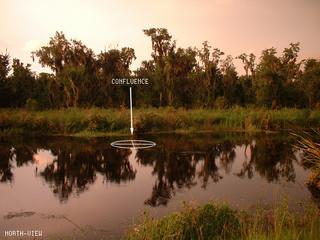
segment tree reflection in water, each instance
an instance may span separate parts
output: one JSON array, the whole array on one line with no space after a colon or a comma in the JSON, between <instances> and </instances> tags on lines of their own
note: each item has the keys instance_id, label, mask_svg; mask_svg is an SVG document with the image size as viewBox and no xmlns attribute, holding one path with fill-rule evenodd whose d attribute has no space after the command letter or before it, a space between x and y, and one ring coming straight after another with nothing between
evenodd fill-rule
<instances>
[{"instance_id":1,"label":"tree reflection in water","mask_svg":"<svg viewBox=\"0 0 320 240\"><path fill-rule=\"evenodd\" d=\"M259 137L248 137L221 139L213 138L209 136L187 139L174 136L163 136L156 139L157 147L152 149L136 150L134 155L131 150L112 148L105 139L86 139L64 138L32 139L9 142L4 140L0 144L0 182L12 182L14 175L13 166L21 167L25 164L31 163L36 164L34 157L40 149L49 150L55 158L38 171L37 175L46 181L56 196L62 201L66 201L72 195L78 195L86 190L97 181L97 175L103 176L104 182L110 182L118 184L135 179L137 171L132 165L134 160L143 167L151 167L154 178L154 182L150 197L144 203L153 206L166 205L170 199L181 189L187 189L199 183L202 188L206 188L209 182L217 182L225 176L231 174L234 162L243 159L241 170L235 174L241 178L252 179L256 173L269 182L277 182L283 179L287 181L295 181L295 172L293 162L297 161L293 149L287 140L279 139L265 136ZM242 151L243 156L237 156L237 148Z\"/></svg>"},{"instance_id":2,"label":"tree reflection in water","mask_svg":"<svg viewBox=\"0 0 320 240\"><path fill-rule=\"evenodd\" d=\"M294 153L294 149L288 141L281 141L273 139L267 138L259 138L248 145L251 153L251 157L249 159L246 157L241 170L237 175L240 177L246 177L250 179L253 177L255 172L265 179L269 182L278 182L282 178L289 182L294 182L296 177L294 169L293 162L297 162L297 159ZM248 146L246 146L244 155L246 156L247 148Z\"/></svg>"},{"instance_id":3,"label":"tree reflection in water","mask_svg":"<svg viewBox=\"0 0 320 240\"><path fill-rule=\"evenodd\" d=\"M98 173L104 176L105 181L118 183L135 179L136 170L133 170L128 158L131 153L131 150L121 150L113 148L105 144L95 142L82 145L59 145L54 148L51 148L52 153L56 157L54 161L46 166L44 170L40 174L50 185L56 195L63 201L68 199L69 195L73 193L78 194L88 189L89 186L95 182Z\"/></svg>"},{"instance_id":4,"label":"tree reflection in water","mask_svg":"<svg viewBox=\"0 0 320 240\"><path fill-rule=\"evenodd\" d=\"M14 168L14 163L17 167L21 167L29 163L34 163L34 159L33 157L36 152L37 152L37 148L35 148L32 146L24 144L19 144L11 145L6 142L0 142L0 182L12 182L13 180L13 173L12 169Z\"/></svg>"},{"instance_id":5,"label":"tree reflection in water","mask_svg":"<svg viewBox=\"0 0 320 240\"><path fill-rule=\"evenodd\" d=\"M180 154L176 151L172 151L168 150L165 146L161 144L156 150L151 152L147 151L139 150L137 153L137 158L140 163L144 165L150 165L154 168L152 174L156 176L156 180L153 187L151 197L144 202L147 204L153 206L166 205L168 201L175 192L176 187L179 189L183 187L188 188L196 184L195 177L196 163L189 154Z\"/></svg>"},{"instance_id":6,"label":"tree reflection in water","mask_svg":"<svg viewBox=\"0 0 320 240\"><path fill-rule=\"evenodd\" d=\"M2 145L0 145L0 182L11 182L13 179L13 175L12 171L13 165L12 166L13 158L14 154L10 147Z\"/></svg>"}]
</instances>

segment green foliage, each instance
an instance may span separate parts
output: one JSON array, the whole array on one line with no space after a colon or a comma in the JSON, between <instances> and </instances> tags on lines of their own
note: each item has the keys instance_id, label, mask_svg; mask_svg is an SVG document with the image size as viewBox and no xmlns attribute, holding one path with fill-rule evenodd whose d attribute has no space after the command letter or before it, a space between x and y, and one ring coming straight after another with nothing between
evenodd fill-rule
<instances>
[{"instance_id":1,"label":"green foliage","mask_svg":"<svg viewBox=\"0 0 320 240\"><path fill-rule=\"evenodd\" d=\"M136 57L134 49L127 47L105 50L97 54L79 40L67 39L63 32L56 32L54 36L50 38L48 44L33 52L32 57L42 65L51 69L53 74L40 73L36 74L32 73L29 64L25 65L15 58L11 66L9 54L0 54L0 107L24 107L28 98L38 101L38 109L54 109L66 107L92 107L119 108L128 106L128 86L116 86L111 83L113 78L149 78L150 85L133 88L135 99L134 105L138 107L213 108L231 108L235 106L247 107L252 106L276 109L285 107L296 108L316 108L320 103L320 61L316 59L297 61L300 48L299 43L292 43L278 55L275 47L263 50L260 58L257 62L255 55L243 53L236 57L242 61L245 72L241 77L237 72L230 55L224 56L224 52L204 41L200 49L193 47L182 48L177 46L176 42L165 28L152 28L143 30L144 34L151 39L151 60L143 61L138 69L131 71L130 66ZM13 71L9 75L11 67Z\"/></svg>"},{"instance_id":2,"label":"green foliage","mask_svg":"<svg viewBox=\"0 0 320 240\"><path fill-rule=\"evenodd\" d=\"M287 203L284 199L271 208L265 207L259 204L254 210L248 211L236 211L225 205L218 205L214 203L209 203L202 206L195 207L188 204L180 211L159 219L153 219L149 216L145 215L142 223L133 226L123 239L128 240L138 240L146 239L153 240L168 239L172 240L201 239L215 239L219 240L226 239L253 240L259 239L264 240L284 239L287 240L295 239L304 240L316 240L320 233L320 226L319 209L312 204L303 206L300 211L292 212Z\"/></svg>"},{"instance_id":3,"label":"green foliage","mask_svg":"<svg viewBox=\"0 0 320 240\"><path fill-rule=\"evenodd\" d=\"M189 205L185 205L183 210L180 212L174 213L159 220L153 220L149 217L145 216L144 222L138 226L124 238L129 240L148 239L160 240L165 239L188 239L192 240L203 239L238 239L240 232L240 223L235 211L224 205L217 205L209 203L202 206L196 207Z\"/></svg>"},{"instance_id":4,"label":"green foliage","mask_svg":"<svg viewBox=\"0 0 320 240\"><path fill-rule=\"evenodd\" d=\"M30 69L31 65L29 64L25 65L22 63L17 59L13 59L13 63L12 67L13 71L11 76L9 76L7 80L10 88L8 89L10 90L8 94L9 99L9 106L16 107L24 107L28 98L31 98L33 94L34 84L35 86L34 75Z\"/></svg>"},{"instance_id":5,"label":"green foliage","mask_svg":"<svg viewBox=\"0 0 320 240\"><path fill-rule=\"evenodd\" d=\"M272 130L313 127L319 126L320 118L320 114L319 110L298 109L292 109L270 110L258 108L246 108L236 107L229 109L218 109L214 110L202 109L191 109L193 110L178 109L172 108L155 108L139 109L135 110L134 121L134 128L136 133L158 132L179 131L210 131L218 129L249 131ZM81 132L101 134L129 133L130 114L128 109L119 110L113 109L89 108L91 109L72 108L57 110L47 110L37 111L37 102L32 99L28 99L28 110L18 109L0 109L0 129L21 129L25 132L37 132L43 134L60 134L64 135L73 134L80 134Z\"/></svg>"},{"instance_id":6,"label":"green foliage","mask_svg":"<svg viewBox=\"0 0 320 240\"><path fill-rule=\"evenodd\" d=\"M0 81L3 82L6 78L9 73L10 69L10 57L8 53L7 52L3 54L2 52L0 55Z\"/></svg>"},{"instance_id":7,"label":"green foliage","mask_svg":"<svg viewBox=\"0 0 320 240\"><path fill-rule=\"evenodd\" d=\"M10 66L10 57L8 53L2 54L1 52L0 55L0 107L5 107L10 105L10 101L9 98L11 97L10 94L11 88L7 80L7 77L11 69Z\"/></svg>"},{"instance_id":8,"label":"green foliage","mask_svg":"<svg viewBox=\"0 0 320 240\"><path fill-rule=\"evenodd\" d=\"M285 48L281 57L277 57L277 52L275 48L266 49L262 51L262 55L260 59L260 62L257 66L255 73L254 82L256 93L257 105L269 107L274 109L283 106L293 106L295 102L297 106L300 105L300 101L296 101L297 95L299 92L295 83L299 76L300 72L300 66L303 62L298 62L297 59L300 47L299 48L299 43L291 43L289 48Z\"/></svg>"},{"instance_id":9,"label":"green foliage","mask_svg":"<svg viewBox=\"0 0 320 240\"><path fill-rule=\"evenodd\" d=\"M300 80L301 87L304 91L305 95L307 96L308 102L310 108L313 107L317 106L320 102L320 60L312 59L308 59L305 64L303 73Z\"/></svg>"}]
</instances>

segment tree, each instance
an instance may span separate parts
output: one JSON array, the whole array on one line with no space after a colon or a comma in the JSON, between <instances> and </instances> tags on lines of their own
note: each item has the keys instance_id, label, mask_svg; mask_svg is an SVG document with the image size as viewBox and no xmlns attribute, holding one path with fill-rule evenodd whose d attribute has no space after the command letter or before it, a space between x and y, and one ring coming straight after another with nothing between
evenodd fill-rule
<instances>
[{"instance_id":1,"label":"tree","mask_svg":"<svg viewBox=\"0 0 320 240\"><path fill-rule=\"evenodd\" d=\"M250 76L249 75L249 71L251 72L251 76L253 76L254 75L255 63L256 56L253 54L252 53L248 55L245 53L243 53L237 57L236 58L240 59L242 62L243 63L246 77Z\"/></svg>"},{"instance_id":2,"label":"tree","mask_svg":"<svg viewBox=\"0 0 320 240\"><path fill-rule=\"evenodd\" d=\"M155 65L155 71L156 73L155 78L160 82L159 101L160 106L168 104L172 105L173 84L171 75L172 69L172 59L174 54L175 48L175 41L171 41L172 36L168 33L167 29L163 28L152 28L143 30L144 34L151 38L152 46L153 51L151 55L153 58Z\"/></svg>"},{"instance_id":3,"label":"tree","mask_svg":"<svg viewBox=\"0 0 320 240\"><path fill-rule=\"evenodd\" d=\"M290 43L290 47L284 49L282 56L280 59L281 60L282 74L285 79L286 82L288 83L292 82L297 79L299 73L300 67L303 62L303 61L298 62L297 57L298 59L298 54L300 50L300 43Z\"/></svg>"},{"instance_id":4,"label":"tree","mask_svg":"<svg viewBox=\"0 0 320 240\"><path fill-rule=\"evenodd\" d=\"M203 100L204 104L204 106L209 107L207 106L212 106L215 100L219 93L219 87L222 77L221 72L218 65L220 61L221 56L225 54L219 49L215 47L212 52L210 51L211 47L208 43L209 42L205 41L201 50L198 51L201 66L200 71L204 73L204 78L203 76L204 83L205 95Z\"/></svg>"},{"instance_id":5,"label":"tree","mask_svg":"<svg viewBox=\"0 0 320 240\"><path fill-rule=\"evenodd\" d=\"M280 95L283 88L284 79L281 73L281 61L276 55L276 48L270 48L262 51L262 54L260 58L260 62L257 66L255 82L257 103L260 105L276 108L280 103Z\"/></svg>"},{"instance_id":6,"label":"tree","mask_svg":"<svg viewBox=\"0 0 320 240\"><path fill-rule=\"evenodd\" d=\"M19 107L24 107L26 103L27 99L32 98L34 91L35 81L35 77L33 73L31 72L30 68L30 64L25 65L18 59L13 59L13 63L12 67L13 71L12 75L9 78L9 85L12 91L12 98L10 102L12 106Z\"/></svg>"},{"instance_id":7,"label":"tree","mask_svg":"<svg viewBox=\"0 0 320 240\"><path fill-rule=\"evenodd\" d=\"M54 96L55 95L51 96L52 89L52 84L53 84L55 80L54 81L55 76L52 74L44 73L40 73L40 74L36 76L35 83L34 92L32 98L36 100L38 104L40 109L45 109L53 107L55 107L54 100L55 102Z\"/></svg>"},{"instance_id":8,"label":"tree","mask_svg":"<svg viewBox=\"0 0 320 240\"><path fill-rule=\"evenodd\" d=\"M10 87L9 87L7 78L10 71L11 70L10 65L10 57L8 53L7 52L3 54L2 52L0 55L0 107L6 107L10 105Z\"/></svg>"},{"instance_id":9,"label":"tree","mask_svg":"<svg viewBox=\"0 0 320 240\"><path fill-rule=\"evenodd\" d=\"M299 43L290 43L289 48L285 48L282 55L280 59L281 61L281 74L284 80L284 86L283 91L281 94L281 101L283 106L292 107L300 107L305 105L305 100L304 95L302 89L298 87L297 81L302 73L300 69L302 64L303 64L304 60L298 62L298 56L300 48Z\"/></svg>"},{"instance_id":10,"label":"tree","mask_svg":"<svg viewBox=\"0 0 320 240\"><path fill-rule=\"evenodd\" d=\"M137 97L135 99L135 103L139 106L154 106L158 107L159 105L159 94L161 86L160 82L155 80L156 78L155 65L154 60L148 60L150 61L143 60L139 68L134 72L134 75L138 78L146 78L149 80L149 84L144 86L140 86L140 87L136 89L135 93Z\"/></svg>"},{"instance_id":11,"label":"tree","mask_svg":"<svg viewBox=\"0 0 320 240\"><path fill-rule=\"evenodd\" d=\"M199 94L193 90L197 88L196 74L197 60L196 61L197 54L197 50L193 48L189 48L185 49L179 48L175 51L174 56L171 63L172 68L172 72L171 74L173 79L173 91L175 96L175 100L174 105L177 106L191 107L193 103L195 103Z\"/></svg>"},{"instance_id":12,"label":"tree","mask_svg":"<svg viewBox=\"0 0 320 240\"><path fill-rule=\"evenodd\" d=\"M302 63L297 61L299 50L299 43L291 43L289 48L285 48L283 52L281 57L276 57L276 49L274 48L267 49L263 51L261 56L259 65L257 67L255 82L257 89L257 98L258 104L269 106L275 108L284 105L284 106L290 104L290 100L287 100L293 97L289 95L297 93L295 91L291 91L295 84L294 83L297 79L300 73L300 67Z\"/></svg>"},{"instance_id":13,"label":"tree","mask_svg":"<svg viewBox=\"0 0 320 240\"><path fill-rule=\"evenodd\" d=\"M53 70L56 76L56 83L53 89L57 90L59 89L63 91L62 102L62 106L68 107L73 106L78 106L81 94L88 89L88 82L86 82L88 74L93 75L95 74L95 56L92 50L84 45L81 41L73 40L68 41L62 32L56 32L55 36L51 38L47 46L42 46L39 50L32 52L33 59L37 56L39 63L43 66L48 66ZM55 93L61 96L60 91L53 91L51 94Z\"/></svg>"},{"instance_id":14,"label":"tree","mask_svg":"<svg viewBox=\"0 0 320 240\"><path fill-rule=\"evenodd\" d=\"M299 80L299 84L301 89L303 89L308 100L308 105L310 108L314 107L318 104L320 103L320 60L314 59L309 59L305 62L304 69L304 70L300 79Z\"/></svg>"},{"instance_id":15,"label":"tree","mask_svg":"<svg viewBox=\"0 0 320 240\"><path fill-rule=\"evenodd\" d=\"M278 55L275 47L263 50L260 59L256 62L256 55L243 53L235 58L242 60L244 71L244 75L238 75L231 56L221 59L224 54L220 49L210 46L206 40L200 49L190 47L186 48L178 47L166 28L152 28L143 30L144 34L151 39L152 49L151 60L143 61L138 69L132 72L130 66L136 58L134 49L127 47L105 50L96 55L93 51L82 42L74 39L67 39L63 32L56 32L46 45L33 52L32 57L42 65L50 68L54 74L41 73L37 75L31 72L29 64L25 65L15 58L11 67L8 53L0 54L0 107L24 107L27 101L33 104L35 100L39 108L82 107L115 107L128 106L128 89L124 86L116 86L111 83L113 78L149 78L150 85L133 88L136 106L168 106L189 108L194 107L204 107L208 108L213 106L228 107L234 105L257 105L271 108L288 107L316 107L319 102L319 60L313 59L299 61L300 43L292 43Z\"/></svg>"},{"instance_id":16,"label":"tree","mask_svg":"<svg viewBox=\"0 0 320 240\"><path fill-rule=\"evenodd\" d=\"M239 103L238 99L239 95L237 93L238 88L239 90L238 78L237 73L232 58L229 54L226 59L222 62L222 67L221 65L223 76L223 83L224 97L228 105L231 106L232 104Z\"/></svg>"},{"instance_id":17,"label":"tree","mask_svg":"<svg viewBox=\"0 0 320 240\"><path fill-rule=\"evenodd\" d=\"M251 104L255 103L256 99L255 98L255 92L253 88L255 75L256 65L255 63L256 57L253 53L248 54L244 53L243 53L236 57L236 58L241 60L245 71L245 75L241 76L240 76L239 80L240 86L239 85L240 93L238 94L239 100L239 101L242 105Z\"/></svg>"},{"instance_id":18,"label":"tree","mask_svg":"<svg viewBox=\"0 0 320 240\"><path fill-rule=\"evenodd\" d=\"M121 105L125 105L125 101L127 97L127 92L125 92L126 88L119 86L112 86L111 82L113 78L127 78L131 76L130 66L133 60L136 59L134 49L125 47L120 50L118 49L112 49L100 53L97 58L98 72L98 82L99 90L98 105L107 106L112 106L117 107Z\"/></svg>"},{"instance_id":19,"label":"tree","mask_svg":"<svg viewBox=\"0 0 320 240\"><path fill-rule=\"evenodd\" d=\"M51 37L49 42L47 46L42 46L39 50L35 51L32 52L32 56L33 60L37 57L39 62L43 67L47 66L51 68L56 74L62 71L64 67L64 66L69 64L71 60L71 44L66 38L63 32L56 32L54 37Z\"/></svg>"}]
</instances>

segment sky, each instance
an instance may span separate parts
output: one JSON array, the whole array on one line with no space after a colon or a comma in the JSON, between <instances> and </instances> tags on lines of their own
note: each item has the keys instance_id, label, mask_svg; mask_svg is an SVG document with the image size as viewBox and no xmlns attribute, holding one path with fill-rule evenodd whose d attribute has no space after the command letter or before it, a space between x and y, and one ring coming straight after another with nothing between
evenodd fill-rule
<instances>
[{"instance_id":1,"label":"sky","mask_svg":"<svg viewBox=\"0 0 320 240\"><path fill-rule=\"evenodd\" d=\"M258 57L264 48L276 47L279 53L292 42L301 42L300 58L320 58L320 0L191 0L53 0L0 0L0 53L9 52L10 56L32 64L32 71L49 71L31 60L31 52L46 44L56 31L63 31L67 38L80 40L98 54L101 50L117 47L131 47L135 49L137 59L133 64L132 69L138 68L142 60L151 59L151 41L141 30L153 27L160 27L167 28L179 47L185 47L194 46L200 48L203 41L207 40L213 46L234 57L242 53L255 53ZM240 60L235 60L235 64L240 72L242 71Z\"/></svg>"}]
</instances>

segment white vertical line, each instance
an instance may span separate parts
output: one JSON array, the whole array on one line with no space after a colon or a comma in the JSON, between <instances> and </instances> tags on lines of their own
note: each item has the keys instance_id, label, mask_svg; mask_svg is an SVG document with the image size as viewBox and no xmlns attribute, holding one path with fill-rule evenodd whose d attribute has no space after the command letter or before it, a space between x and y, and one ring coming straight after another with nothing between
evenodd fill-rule
<instances>
[{"instance_id":1,"label":"white vertical line","mask_svg":"<svg viewBox=\"0 0 320 240\"><path fill-rule=\"evenodd\" d=\"M130 129L132 136L133 134L133 120L132 105L132 87L130 87L130 114L131 124Z\"/></svg>"}]
</instances>

